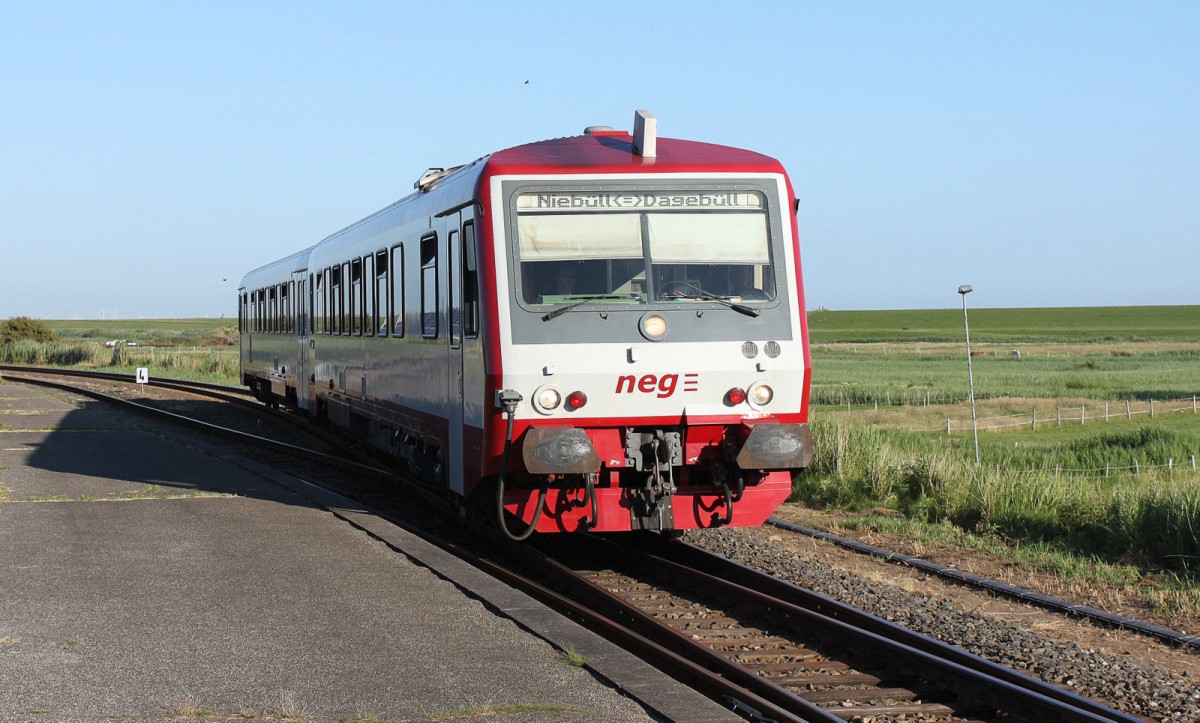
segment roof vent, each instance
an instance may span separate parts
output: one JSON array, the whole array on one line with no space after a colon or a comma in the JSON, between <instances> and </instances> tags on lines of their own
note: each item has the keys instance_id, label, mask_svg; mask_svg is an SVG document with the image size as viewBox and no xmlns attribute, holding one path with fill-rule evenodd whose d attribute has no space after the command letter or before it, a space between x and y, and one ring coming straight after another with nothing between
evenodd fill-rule
<instances>
[{"instance_id":1,"label":"roof vent","mask_svg":"<svg viewBox=\"0 0 1200 723\"><path fill-rule=\"evenodd\" d=\"M657 118L648 111L644 110L635 110L633 137L633 149L635 153L645 158L656 158L657 125Z\"/></svg>"},{"instance_id":2,"label":"roof vent","mask_svg":"<svg viewBox=\"0 0 1200 723\"><path fill-rule=\"evenodd\" d=\"M611 126L603 125L592 125L585 128L583 132L586 135L590 136L599 133L607 132L615 130Z\"/></svg>"}]
</instances>

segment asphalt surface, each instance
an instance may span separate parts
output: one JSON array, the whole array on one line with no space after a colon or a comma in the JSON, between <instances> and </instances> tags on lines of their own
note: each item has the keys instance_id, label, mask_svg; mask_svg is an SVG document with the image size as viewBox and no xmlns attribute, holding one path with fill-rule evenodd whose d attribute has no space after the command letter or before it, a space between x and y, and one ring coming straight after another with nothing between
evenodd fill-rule
<instances>
[{"instance_id":1,"label":"asphalt surface","mask_svg":"<svg viewBox=\"0 0 1200 723\"><path fill-rule=\"evenodd\" d=\"M736 719L725 710L526 597L337 496L318 489L135 414L39 387L0 382L0 720L358 720L387 721L440 719L613 721ZM563 665L560 650L570 648L587 660L585 667Z\"/></svg>"}]
</instances>

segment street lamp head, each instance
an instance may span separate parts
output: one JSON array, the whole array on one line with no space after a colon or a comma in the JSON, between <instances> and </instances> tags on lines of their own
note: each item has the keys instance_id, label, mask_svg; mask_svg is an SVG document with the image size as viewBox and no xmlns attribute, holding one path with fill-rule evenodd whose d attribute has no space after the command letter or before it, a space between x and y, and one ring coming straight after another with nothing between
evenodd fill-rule
<instances>
[{"instance_id":1,"label":"street lamp head","mask_svg":"<svg viewBox=\"0 0 1200 723\"><path fill-rule=\"evenodd\" d=\"M965 296L965 295L973 290L972 286L968 285L962 285L958 287L958 293Z\"/></svg>"}]
</instances>

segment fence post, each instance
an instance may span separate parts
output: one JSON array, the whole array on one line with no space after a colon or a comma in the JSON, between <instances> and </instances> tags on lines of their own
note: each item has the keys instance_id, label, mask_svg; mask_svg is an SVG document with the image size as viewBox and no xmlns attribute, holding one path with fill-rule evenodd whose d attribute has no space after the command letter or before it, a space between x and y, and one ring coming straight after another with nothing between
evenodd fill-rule
<instances>
[{"instance_id":1,"label":"fence post","mask_svg":"<svg viewBox=\"0 0 1200 723\"><path fill-rule=\"evenodd\" d=\"M1061 464L1056 464L1056 478L1059 477L1060 473Z\"/></svg>"},{"instance_id":2,"label":"fence post","mask_svg":"<svg viewBox=\"0 0 1200 723\"><path fill-rule=\"evenodd\" d=\"M1036 412L1036 408L1033 408L1031 413L1032 421L1032 431L1036 431L1036 425L1037 421Z\"/></svg>"},{"instance_id":3,"label":"fence post","mask_svg":"<svg viewBox=\"0 0 1200 723\"><path fill-rule=\"evenodd\" d=\"M877 412L878 412L878 399L874 400L874 411Z\"/></svg>"},{"instance_id":4,"label":"fence post","mask_svg":"<svg viewBox=\"0 0 1200 723\"><path fill-rule=\"evenodd\" d=\"M1191 459L1192 463L1192 467L1194 471L1195 471L1197 467L1196 462L1196 456L1192 455Z\"/></svg>"},{"instance_id":5,"label":"fence post","mask_svg":"<svg viewBox=\"0 0 1200 723\"><path fill-rule=\"evenodd\" d=\"M1196 414L1197 412L1197 395L1193 395L1193 413Z\"/></svg>"},{"instance_id":6,"label":"fence post","mask_svg":"<svg viewBox=\"0 0 1200 723\"><path fill-rule=\"evenodd\" d=\"M1135 459L1135 475L1140 474L1140 466L1138 460Z\"/></svg>"},{"instance_id":7,"label":"fence post","mask_svg":"<svg viewBox=\"0 0 1200 723\"><path fill-rule=\"evenodd\" d=\"M1109 417L1109 405L1106 401L1104 407L1104 420L1106 423Z\"/></svg>"},{"instance_id":8,"label":"fence post","mask_svg":"<svg viewBox=\"0 0 1200 723\"><path fill-rule=\"evenodd\" d=\"M1108 478L1109 477L1110 469L1110 463L1106 463L1105 473L1105 477Z\"/></svg>"},{"instance_id":9,"label":"fence post","mask_svg":"<svg viewBox=\"0 0 1200 723\"><path fill-rule=\"evenodd\" d=\"M1151 398L1149 401L1149 415L1152 419L1154 416L1154 400Z\"/></svg>"},{"instance_id":10,"label":"fence post","mask_svg":"<svg viewBox=\"0 0 1200 723\"><path fill-rule=\"evenodd\" d=\"M1086 422L1086 418L1085 405L1081 405L1081 426L1084 426Z\"/></svg>"},{"instance_id":11,"label":"fence post","mask_svg":"<svg viewBox=\"0 0 1200 723\"><path fill-rule=\"evenodd\" d=\"M1057 416L1057 426L1061 428L1061 406L1057 406L1056 408Z\"/></svg>"},{"instance_id":12,"label":"fence post","mask_svg":"<svg viewBox=\"0 0 1200 723\"><path fill-rule=\"evenodd\" d=\"M1131 404L1130 400L1126 399L1127 413L1127 420L1131 421L1132 417L1131 410Z\"/></svg>"}]
</instances>

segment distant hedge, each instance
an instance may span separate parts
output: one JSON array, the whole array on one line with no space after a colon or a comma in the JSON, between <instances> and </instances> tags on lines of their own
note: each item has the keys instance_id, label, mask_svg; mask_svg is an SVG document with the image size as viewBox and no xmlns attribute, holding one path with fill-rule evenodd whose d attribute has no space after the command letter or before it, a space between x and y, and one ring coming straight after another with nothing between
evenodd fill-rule
<instances>
[{"instance_id":1,"label":"distant hedge","mask_svg":"<svg viewBox=\"0 0 1200 723\"><path fill-rule=\"evenodd\" d=\"M0 324L0 343L7 343L24 340L30 340L40 342L49 342L58 340L56 335L48 325L42 321L23 316L11 318Z\"/></svg>"}]
</instances>

